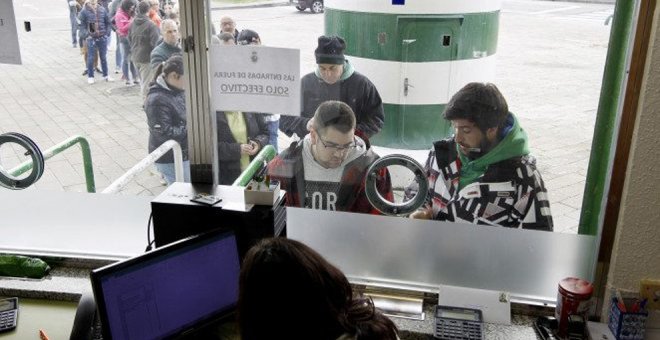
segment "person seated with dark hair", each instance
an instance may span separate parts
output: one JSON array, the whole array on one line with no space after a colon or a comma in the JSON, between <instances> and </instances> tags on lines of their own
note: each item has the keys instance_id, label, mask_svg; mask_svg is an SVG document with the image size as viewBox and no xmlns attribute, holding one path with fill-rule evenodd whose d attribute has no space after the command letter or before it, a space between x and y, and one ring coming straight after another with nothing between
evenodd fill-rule
<instances>
[{"instance_id":1,"label":"person seated with dark hair","mask_svg":"<svg viewBox=\"0 0 660 340\"><path fill-rule=\"evenodd\" d=\"M268 163L269 176L281 182L281 188L287 191L286 206L336 211L343 211L380 214L367 199L365 192L365 179L368 169L379 157L370 147L367 141L355 135L356 121L353 111L347 104L339 101L327 101L318 106L312 121L312 127L310 133L298 142L294 143ZM383 197L393 203L393 197L389 172L384 168L377 173L376 185L378 190Z\"/></svg>"},{"instance_id":2,"label":"person seated with dark hair","mask_svg":"<svg viewBox=\"0 0 660 340\"><path fill-rule=\"evenodd\" d=\"M285 339L344 340L352 339L357 340L377 339L382 340L396 340L398 331L394 323L375 308L370 299L354 296L352 288L344 274L315 251L299 241L282 238L263 239L248 251L242 265L239 287L238 320L241 340Z\"/></svg>"},{"instance_id":3,"label":"person seated with dark hair","mask_svg":"<svg viewBox=\"0 0 660 340\"><path fill-rule=\"evenodd\" d=\"M453 126L455 136L434 143L426 163L426 169L429 186L427 202L421 209L413 213L410 217L506 227L552 231L553 223L546 189L533 157L529 153L527 136L514 114L509 112L507 102L496 86L490 83L469 83L455 94L448 103L443 115Z\"/></svg>"}]
</instances>

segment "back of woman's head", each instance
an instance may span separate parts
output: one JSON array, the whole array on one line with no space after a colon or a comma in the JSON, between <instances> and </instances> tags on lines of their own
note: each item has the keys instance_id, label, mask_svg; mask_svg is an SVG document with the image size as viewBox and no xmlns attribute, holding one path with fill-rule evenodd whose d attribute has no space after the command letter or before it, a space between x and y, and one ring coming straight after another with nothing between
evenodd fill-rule
<instances>
[{"instance_id":1,"label":"back of woman's head","mask_svg":"<svg viewBox=\"0 0 660 340\"><path fill-rule=\"evenodd\" d=\"M174 72L180 76L184 74L184 70L183 59L182 55L177 53L178 54L174 54L165 61L158 66L155 71L153 81L156 81L157 78L162 75L164 76L172 72Z\"/></svg>"},{"instance_id":2,"label":"back of woman's head","mask_svg":"<svg viewBox=\"0 0 660 340\"><path fill-rule=\"evenodd\" d=\"M373 330L374 326L364 325L375 320L373 305L359 301L353 302L351 286L342 272L309 247L297 241L281 238L262 240L247 253L241 270L239 300L239 326L242 340L265 339L335 339L344 333L355 334L363 333L360 328L364 328L365 335ZM387 329L396 337L396 327L388 320L392 327ZM357 339L371 339L368 337L360 337ZM379 339L389 339L380 335Z\"/></svg>"}]
</instances>

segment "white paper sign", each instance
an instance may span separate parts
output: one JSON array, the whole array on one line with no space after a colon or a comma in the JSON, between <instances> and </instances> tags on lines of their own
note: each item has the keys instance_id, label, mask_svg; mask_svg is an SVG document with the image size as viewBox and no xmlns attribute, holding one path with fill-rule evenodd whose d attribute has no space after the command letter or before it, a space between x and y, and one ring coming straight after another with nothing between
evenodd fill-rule
<instances>
[{"instance_id":1,"label":"white paper sign","mask_svg":"<svg viewBox=\"0 0 660 340\"><path fill-rule=\"evenodd\" d=\"M16 22L12 0L0 0L0 63L13 64L21 64L21 59Z\"/></svg>"},{"instance_id":2,"label":"white paper sign","mask_svg":"<svg viewBox=\"0 0 660 340\"><path fill-rule=\"evenodd\" d=\"M211 48L211 102L213 111L236 111L270 113L300 116L300 53L298 49L279 48L249 45L227 46L213 44Z\"/></svg>"}]
</instances>

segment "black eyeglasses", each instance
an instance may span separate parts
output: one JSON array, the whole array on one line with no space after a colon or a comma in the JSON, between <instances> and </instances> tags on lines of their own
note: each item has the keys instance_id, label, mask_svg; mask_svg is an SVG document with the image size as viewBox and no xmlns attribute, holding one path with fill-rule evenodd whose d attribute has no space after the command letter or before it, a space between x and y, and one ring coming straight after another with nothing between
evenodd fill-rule
<instances>
[{"instance_id":1,"label":"black eyeglasses","mask_svg":"<svg viewBox=\"0 0 660 340\"><path fill-rule=\"evenodd\" d=\"M357 145L355 137L353 137L353 142L343 145L339 145L335 143L330 142L326 142L322 139L320 135L318 135L319 139L324 147L324 148L329 149L335 152L343 152L356 148Z\"/></svg>"}]
</instances>

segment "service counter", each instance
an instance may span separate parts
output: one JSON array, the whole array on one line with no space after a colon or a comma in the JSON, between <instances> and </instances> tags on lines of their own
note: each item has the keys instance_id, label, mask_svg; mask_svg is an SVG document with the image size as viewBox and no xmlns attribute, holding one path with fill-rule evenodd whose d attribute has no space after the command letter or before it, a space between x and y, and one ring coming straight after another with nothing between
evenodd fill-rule
<instances>
[{"instance_id":1,"label":"service counter","mask_svg":"<svg viewBox=\"0 0 660 340\"><path fill-rule=\"evenodd\" d=\"M23 337L23 329L31 327L33 319L54 320L63 319L48 327L51 333L66 334L70 331L74 305L83 292L91 291L88 276L90 269L143 253L147 243L147 225L152 197L144 197L38 191L13 191L1 190L0 195L3 236L0 240L0 253L8 253L41 256L54 265L47 278L39 280L0 277L0 296L17 296L21 298L18 330L0 335L0 339L39 339L35 336ZM386 278L401 281L402 277L411 281L435 284L438 278L455 285L462 280L476 279L471 272L464 272L457 261L471 258L468 250L480 246L467 244L464 248L447 238L439 244L452 251L453 259L444 258L439 263L448 267L443 271L426 263L443 254L425 244L411 246L409 242L418 242L420 238L433 243L426 233L427 229L407 225L409 220L349 214L349 222L338 222L322 214L311 216L312 211L297 208L298 213L288 214L287 223L297 224L295 238L310 242L314 249L318 240L325 240L318 250L347 273L348 279L369 277ZM536 339L529 317L513 315L511 325L485 324L486 339ZM400 329L401 339L429 339L434 330L433 302L424 304L426 319L422 321L398 318L392 318ZM542 257L554 243L538 243L520 250L531 256ZM587 269L580 266L569 266L567 270L544 274L543 279L555 284L555 276L574 272L582 276ZM561 239L564 250L591 246L592 239L578 238L572 241ZM318 230L328 223L339 228L340 240ZM315 235L300 230L300 221L314 220ZM508 268L494 268L489 264L481 266L483 276L488 276ZM393 221L400 227L397 232L392 232L393 225L379 229L379 223L384 225ZM491 276L491 283L506 284L505 277ZM486 236L493 242L505 242L511 234L506 237ZM475 256L488 254L488 249L477 250ZM526 238L534 240L537 234L523 234ZM360 228L354 236L347 228ZM457 237L470 240L469 235L461 234ZM408 242L407 249L397 242ZM59 335L51 339L62 339L67 337ZM362 218L378 218L365 222ZM548 291L544 285L539 292ZM532 284L528 292L535 292ZM383 239L373 237L379 233ZM559 258L567 264L569 259ZM339 219L347 216L336 214ZM592 254L588 248L584 254ZM511 266L524 265L517 262ZM449 269L448 262L454 263Z\"/></svg>"},{"instance_id":2,"label":"service counter","mask_svg":"<svg viewBox=\"0 0 660 340\"><path fill-rule=\"evenodd\" d=\"M52 339L68 339L74 319L76 305L81 295L91 289L88 276L90 268L76 268L56 266L47 277L41 280L8 278L0 278L0 297L15 296L19 297L19 318L17 330L6 333L0 333L0 340L13 340L38 339L38 329L44 329ZM532 326L533 318L521 315L513 314L511 325L501 325L485 323L486 339L518 340L528 340L537 338ZM423 321L394 317L390 318L396 323L400 331L399 335L402 340L432 339L434 324L433 312L434 304L427 303L423 306L426 317ZM84 267L89 267L89 263L77 262Z\"/></svg>"}]
</instances>

